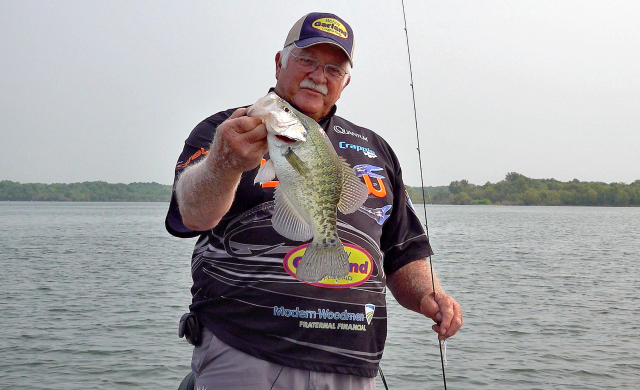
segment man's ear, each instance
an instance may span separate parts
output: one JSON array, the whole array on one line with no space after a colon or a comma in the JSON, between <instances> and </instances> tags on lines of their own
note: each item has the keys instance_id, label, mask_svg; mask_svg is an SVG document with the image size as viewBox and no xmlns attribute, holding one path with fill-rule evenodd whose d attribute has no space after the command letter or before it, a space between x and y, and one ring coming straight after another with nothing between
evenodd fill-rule
<instances>
[{"instance_id":1,"label":"man's ear","mask_svg":"<svg viewBox=\"0 0 640 390\"><path fill-rule=\"evenodd\" d=\"M347 87L346 86L350 83L351 75L347 75L348 77L346 81L343 86L343 89Z\"/></svg>"},{"instance_id":2,"label":"man's ear","mask_svg":"<svg viewBox=\"0 0 640 390\"><path fill-rule=\"evenodd\" d=\"M279 77L279 74L281 70L281 63L280 59L281 55L281 52L277 52L275 56L276 70L276 79L280 78Z\"/></svg>"}]
</instances>

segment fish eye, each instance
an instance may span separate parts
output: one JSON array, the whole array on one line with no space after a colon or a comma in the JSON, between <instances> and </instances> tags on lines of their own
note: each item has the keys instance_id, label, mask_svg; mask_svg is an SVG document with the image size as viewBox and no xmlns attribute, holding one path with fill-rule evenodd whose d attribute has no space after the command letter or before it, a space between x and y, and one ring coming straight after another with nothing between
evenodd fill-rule
<instances>
[{"instance_id":1,"label":"fish eye","mask_svg":"<svg viewBox=\"0 0 640 390\"><path fill-rule=\"evenodd\" d=\"M290 112L289 108L285 106L284 109L284 111L288 113L289 112Z\"/></svg>"}]
</instances>

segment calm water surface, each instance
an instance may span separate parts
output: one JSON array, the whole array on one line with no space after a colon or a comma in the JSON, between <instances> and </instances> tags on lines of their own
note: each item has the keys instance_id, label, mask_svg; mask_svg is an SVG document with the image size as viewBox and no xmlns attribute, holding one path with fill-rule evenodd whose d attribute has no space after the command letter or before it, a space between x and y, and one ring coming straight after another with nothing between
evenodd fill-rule
<instances>
[{"instance_id":1,"label":"calm water surface","mask_svg":"<svg viewBox=\"0 0 640 390\"><path fill-rule=\"evenodd\" d=\"M636 389L640 381L640 272L636 269L640 259L640 208L518 207L484 206L428 206L429 230L434 249L433 264L446 290L462 304L465 322L463 329L448 342L447 388L452 389ZM165 232L163 222L167 203L88 203L0 202L0 389L175 389L189 369L191 347L177 336L177 321L190 303L190 253L195 240L173 238ZM389 335L382 366L390 389L443 389L438 344L427 319L401 308L390 298Z\"/></svg>"}]
</instances>

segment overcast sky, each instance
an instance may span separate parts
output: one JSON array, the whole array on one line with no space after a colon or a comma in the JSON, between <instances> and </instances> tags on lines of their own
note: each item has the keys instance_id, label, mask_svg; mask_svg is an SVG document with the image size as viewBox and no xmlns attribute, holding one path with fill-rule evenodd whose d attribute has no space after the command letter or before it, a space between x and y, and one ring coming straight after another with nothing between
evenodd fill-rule
<instances>
[{"instance_id":1,"label":"overcast sky","mask_svg":"<svg viewBox=\"0 0 640 390\"><path fill-rule=\"evenodd\" d=\"M420 185L417 144L401 1L54 1L0 0L0 180L49 183L65 183L102 180L112 183L148 182L171 183L175 164L186 137L199 121L221 110L254 102L275 84L275 53L280 50L290 27L307 11L335 12L353 27L356 43L352 81L338 102L338 115L380 133L393 146L402 164L407 185ZM640 176L640 2L603 0L441 1L405 0L425 185L448 185L451 181L465 179L475 184L501 181L509 171L534 178L631 183Z\"/></svg>"}]
</instances>

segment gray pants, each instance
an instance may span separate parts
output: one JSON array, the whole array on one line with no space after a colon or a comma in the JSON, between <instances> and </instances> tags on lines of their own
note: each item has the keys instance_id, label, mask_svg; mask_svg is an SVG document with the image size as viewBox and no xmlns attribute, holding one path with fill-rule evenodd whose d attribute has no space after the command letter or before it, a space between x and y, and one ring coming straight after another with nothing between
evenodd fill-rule
<instances>
[{"instance_id":1,"label":"gray pants","mask_svg":"<svg viewBox=\"0 0 640 390\"><path fill-rule=\"evenodd\" d=\"M195 389L200 390L215 390L219 389L232 390L354 390L375 390L375 378L370 378L332 373L326 373L288 367L283 366L262 360L237 350L222 342L209 331L205 329L203 333L203 342L199 347L195 347L191 365L196 377Z\"/></svg>"}]
</instances>

